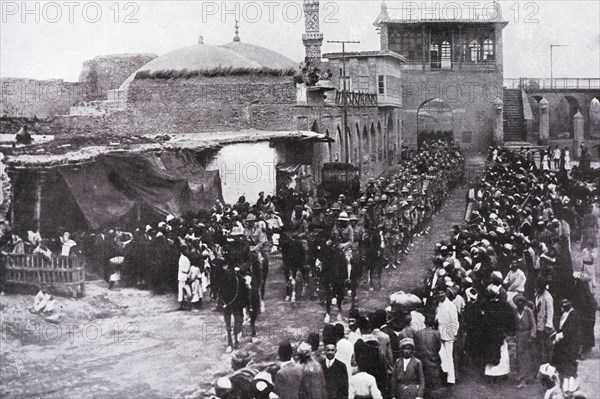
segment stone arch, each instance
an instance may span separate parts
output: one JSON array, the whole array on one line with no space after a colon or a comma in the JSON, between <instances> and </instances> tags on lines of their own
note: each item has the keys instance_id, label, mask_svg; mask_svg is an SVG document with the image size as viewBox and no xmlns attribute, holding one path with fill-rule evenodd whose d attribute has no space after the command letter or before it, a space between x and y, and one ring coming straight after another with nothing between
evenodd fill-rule
<instances>
[{"instance_id":1,"label":"stone arch","mask_svg":"<svg viewBox=\"0 0 600 399\"><path fill-rule=\"evenodd\" d=\"M378 142L376 133L374 123L371 123L370 130L370 142L371 140L370 157L371 157L373 161L377 161L377 142Z\"/></svg>"},{"instance_id":2,"label":"stone arch","mask_svg":"<svg viewBox=\"0 0 600 399\"><path fill-rule=\"evenodd\" d=\"M362 155L363 163L368 163L369 161L370 147L370 143L368 130L366 124L364 127L363 125L362 142Z\"/></svg>"},{"instance_id":3,"label":"stone arch","mask_svg":"<svg viewBox=\"0 0 600 399\"><path fill-rule=\"evenodd\" d=\"M385 140L383 134L382 127L381 129L381 124L378 120L377 127L377 138L378 136L377 145L377 156L379 161L383 161L384 157L384 152Z\"/></svg>"},{"instance_id":4,"label":"stone arch","mask_svg":"<svg viewBox=\"0 0 600 399\"><path fill-rule=\"evenodd\" d=\"M555 138L559 138L570 139L574 137L574 127L573 118L580 108L577 99L568 95L563 97L554 109L550 116L550 137Z\"/></svg>"},{"instance_id":5,"label":"stone arch","mask_svg":"<svg viewBox=\"0 0 600 399\"><path fill-rule=\"evenodd\" d=\"M533 95L528 97L529 104L531 109L533 118L531 127L532 133L537 134L539 131L540 116L539 111L539 103L543 97L539 95Z\"/></svg>"},{"instance_id":6,"label":"stone arch","mask_svg":"<svg viewBox=\"0 0 600 399\"><path fill-rule=\"evenodd\" d=\"M334 153L333 162L341 162L342 158L342 152L343 144L340 126L338 125L336 129L335 145L335 149Z\"/></svg>"},{"instance_id":7,"label":"stone arch","mask_svg":"<svg viewBox=\"0 0 600 399\"><path fill-rule=\"evenodd\" d=\"M346 163L352 163L352 154L353 142L352 138L351 129L347 127L345 137L346 144L345 147L345 157Z\"/></svg>"},{"instance_id":8,"label":"stone arch","mask_svg":"<svg viewBox=\"0 0 600 399\"><path fill-rule=\"evenodd\" d=\"M423 102L418 108L417 115L417 145L419 148L424 141L443 139L450 142L453 138L453 113L452 109L447 102L438 98L433 98Z\"/></svg>"},{"instance_id":9,"label":"stone arch","mask_svg":"<svg viewBox=\"0 0 600 399\"><path fill-rule=\"evenodd\" d=\"M328 158L329 162L333 162L333 145L332 141L327 143L328 155L329 153ZM326 135L329 139L330 135L329 131L327 128L326 130Z\"/></svg>"},{"instance_id":10,"label":"stone arch","mask_svg":"<svg viewBox=\"0 0 600 399\"><path fill-rule=\"evenodd\" d=\"M360 131L360 127L358 123L358 121L355 125L356 129L355 140L354 152L354 156L353 158L355 161L356 165L358 165L362 162L361 155L362 153L361 148Z\"/></svg>"},{"instance_id":11,"label":"stone arch","mask_svg":"<svg viewBox=\"0 0 600 399\"><path fill-rule=\"evenodd\" d=\"M319 133L319 131L318 122L315 120L312 125L311 130L312 132Z\"/></svg>"},{"instance_id":12,"label":"stone arch","mask_svg":"<svg viewBox=\"0 0 600 399\"><path fill-rule=\"evenodd\" d=\"M589 133L591 137L596 138L600 138L600 102L597 98L593 98L590 103L589 114Z\"/></svg>"},{"instance_id":13,"label":"stone arch","mask_svg":"<svg viewBox=\"0 0 600 399\"><path fill-rule=\"evenodd\" d=\"M395 137L394 126L394 121L392 115L389 115L387 123L388 145L388 158L390 161L390 163L397 153L398 149L396 147L396 141L392 139Z\"/></svg>"}]
</instances>

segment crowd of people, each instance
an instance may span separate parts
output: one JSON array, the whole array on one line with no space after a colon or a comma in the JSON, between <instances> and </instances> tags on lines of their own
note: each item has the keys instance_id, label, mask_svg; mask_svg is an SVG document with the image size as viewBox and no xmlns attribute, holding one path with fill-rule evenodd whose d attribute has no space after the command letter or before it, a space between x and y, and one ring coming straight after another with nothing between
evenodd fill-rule
<instances>
[{"instance_id":1,"label":"crowd of people","mask_svg":"<svg viewBox=\"0 0 600 399\"><path fill-rule=\"evenodd\" d=\"M417 152L404 151L397 169L369 182L356 198L342 194L333 199L281 189L274 197L261 194L254 205L242 197L234 205L216 203L210 213L183 218L169 215L164 221L140 227L131 234L118 228L82 238L79 245L66 233L59 239L64 256L79 246L112 288L115 283L150 288L158 292L176 292L181 310L199 311L204 299L211 298L223 312L228 335L227 352L234 351L234 374L219 380L216 394L221 398L259 398L277 395L283 398L439 398L471 368L487 378L490 384L502 383L510 373L510 349L515 353L519 389L532 382L539 370L545 376L549 393L571 394L577 391L577 360L586 356L594 345L596 294L597 221L593 196L585 184L569 178L569 168L558 159L557 172L546 166L549 154L539 168L528 151L515 152L492 147L485 176L466 193L465 224L453 226L448 239L436 244L432 268L422 288L412 293L395 293L380 309L361 312L356 293L361 288L380 290L382 269L401 274L403 258L416 236L428 233L427 225L450 191L463 181L464 159L458 150L444 141L425 143ZM298 344L285 341L279 345L279 365L259 372L248 365L250 354L238 350L244 317L250 321L254 337L256 317L265 310L264 298L271 256L281 251L282 266L288 285L281 299L295 302L298 271L303 288L310 278L315 278L325 308L324 329ZM11 233L3 241L4 251L15 251L20 238ZM41 248L39 230L28 235L31 248ZM574 264L571 249L578 242L583 254ZM331 305L338 305L337 324L330 324ZM347 295L352 298L346 318L341 304ZM333 264L340 266L331 274Z\"/></svg>"},{"instance_id":2,"label":"crowd of people","mask_svg":"<svg viewBox=\"0 0 600 399\"><path fill-rule=\"evenodd\" d=\"M390 303L372 312L352 308L348 317L348 330L341 324L325 324L322 333L311 333L304 342L293 345L286 341L279 344L279 363L265 368L258 379L248 353L239 351L247 361L231 375L217 380L216 391L219 398L264 398L277 396L283 398L444 398L451 387L469 371L476 371L491 384L505 384L511 371L510 350L514 352L513 372L519 389L530 383L539 375L548 398L584 397L579 388L578 360L586 357L594 345L596 260L597 233L596 200L585 186L569 178L567 174L540 170L523 153L498 150L498 158L489 164L484 179L468 191L464 225L453 226L449 238L436 244L432 269L421 290L409 294L400 292L390 295ZM572 257L571 249L576 242L581 246L583 257Z\"/></svg>"}]
</instances>

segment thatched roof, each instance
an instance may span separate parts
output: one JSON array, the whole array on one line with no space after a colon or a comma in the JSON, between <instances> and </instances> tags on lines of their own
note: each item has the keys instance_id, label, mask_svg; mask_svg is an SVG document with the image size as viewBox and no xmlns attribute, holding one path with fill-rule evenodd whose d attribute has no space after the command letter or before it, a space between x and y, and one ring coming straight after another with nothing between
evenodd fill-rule
<instances>
[{"instance_id":1,"label":"thatched roof","mask_svg":"<svg viewBox=\"0 0 600 399\"><path fill-rule=\"evenodd\" d=\"M137 70L120 87L125 90L133 79L168 79L187 78L199 76L213 77L218 76L253 75L282 76L290 76L296 72L298 64L290 59L276 52L259 46L239 42L235 42L220 46L198 44L181 48L165 54L149 62Z\"/></svg>"}]
</instances>

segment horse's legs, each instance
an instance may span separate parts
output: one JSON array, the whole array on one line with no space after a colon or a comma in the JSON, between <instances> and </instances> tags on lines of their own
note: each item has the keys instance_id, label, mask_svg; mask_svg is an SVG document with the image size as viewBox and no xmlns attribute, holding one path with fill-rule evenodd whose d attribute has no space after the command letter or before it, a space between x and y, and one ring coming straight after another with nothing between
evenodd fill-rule
<instances>
[{"instance_id":1,"label":"horse's legs","mask_svg":"<svg viewBox=\"0 0 600 399\"><path fill-rule=\"evenodd\" d=\"M234 326L234 348L237 349L239 345L240 336L242 331L243 321L243 313L242 308L238 308L238 309L233 310Z\"/></svg>"},{"instance_id":2,"label":"horse's legs","mask_svg":"<svg viewBox=\"0 0 600 399\"><path fill-rule=\"evenodd\" d=\"M269 261L266 255L263 259L262 266L262 281L260 289L260 308L261 312L265 312L265 304L264 299L265 295L266 283L269 270Z\"/></svg>"},{"instance_id":3,"label":"horse's legs","mask_svg":"<svg viewBox=\"0 0 600 399\"><path fill-rule=\"evenodd\" d=\"M375 267L375 274L377 285L377 290L381 290L382 286L381 282L382 268L382 259L376 259L374 269Z\"/></svg>"},{"instance_id":4,"label":"horse's legs","mask_svg":"<svg viewBox=\"0 0 600 399\"><path fill-rule=\"evenodd\" d=\"M269 262L268 258L264 257L262 264L262 282L260 290L261 295L261 299L264 300L267 277L269 272Z\"/></svg>"},{"instance_id":5,"label":"horse's legs","mask_svg":"<svg viewBox=\"0 0 600 399\"><path fill-rule=\"evenodd\" d=\"M255 325L258 315L259 311L258 311L260 304L259 294L258 289L256 291L251 293L251 300L252 304L250 312L251 337L255 337L256 336L256 332Z\"/></svg>"},{"instance_id":6,"label":"horse's legs","mask_svg":"<svg viewBox=\"0 0 600 399\"><path fill-rule=\"evenodd\" d=\"M227 334L227 341L228 349L232 347L233 343L231 325L232 310L228 308L224 308L224 318Z\"/></svg>"},{"instance_id":7,"label":"horse's legs","mask_svg":"<svg viewBox=\"0 0 600 399\"><path fill-rule=\"evenodd\" d=\"M324 287L325 291L325 310L326 314L325 318L325 322L328 323L330 318L332 299L333 295L331 286L328 282Z\"/></svg>"}]
</instances>

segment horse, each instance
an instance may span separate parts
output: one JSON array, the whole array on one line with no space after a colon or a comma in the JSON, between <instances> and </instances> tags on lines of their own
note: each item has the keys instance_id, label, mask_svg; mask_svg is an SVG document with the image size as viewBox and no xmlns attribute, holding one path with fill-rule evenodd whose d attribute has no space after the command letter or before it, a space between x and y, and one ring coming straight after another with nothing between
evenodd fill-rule
<instances>
[{"instance_id":1,"label":"horse","mask_svg":"<svg viewBox=\"0 0 600 399\"><path fill-rule=\"evenodd\" d=\"M330 320L331 306L334 299L337 301L338 313L338 320L341 321L342 315L342 304L344 297L344 282L347 275L347 262L344 253L340 250L330 245L325 244L317 246L316 250L318 263L320 265L319 284L324 294L325 308L326 313L324 322L328 324Z\"/></svg>"},{"instance_id":2,"label":"horse","mask_svg":"<svg viewBox=\"0 0 600 399\"><path fill-rule=\"evenodd\" d=\"M301 242L292 238L286 232L281 232L279 243L282 255L282 264L286 282L286 296L285 301L287 302L291 300L292 303L296 301L296 281L298 270L302 273L303 278L302 285L302 295L304 295L306 283L308 278L304 263L304 258L305 252Z\"/></svg>"},{"instance_id":3,"label":"horse","mask_svg":"<svg viewBox=\"0 0 600 399\"><path fill-rule=\"evenodd\" d=\"M243 309L248 305L249 294L244 276L237 270L231 267L222 259L216 258L213 263L213 272L214 274L212 283L217 290L219 295L219 303L222 307L227 333L227 352L229 353L234 349L238 349L241 336L244 318L243 313ZM233 335L232 332L232 316L233 318Z\"/></svg>"}]
</instances>

